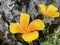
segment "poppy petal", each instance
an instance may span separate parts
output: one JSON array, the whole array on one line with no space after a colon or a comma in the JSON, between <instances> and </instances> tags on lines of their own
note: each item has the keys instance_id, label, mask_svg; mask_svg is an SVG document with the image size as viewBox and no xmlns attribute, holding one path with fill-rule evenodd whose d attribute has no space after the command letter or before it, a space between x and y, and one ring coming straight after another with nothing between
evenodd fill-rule
<instances>
[{"instance_id":1,"label":"poppy petal","mask_svg":"<svg viewBox=\"0 0 60 45\"><path fill-rule=\"evenodd\" d=\"M39 33L37 31L33 31L35 32L32 32L28 34L24 34L23 33L22 38L25 40L23 41L30 42L38 38L39 37Z\"/></svg>"},{"instance_id":2,"label":"poppy petal","mask_svg":"<svg viewBox=\"0 0 60 45\"><path fill-rule=\"evenodd\" d=\"M23 31L21 27L18 23L10 23L10 31L12 34L19 33L23 33Z\"/></svg>"},{"instance_id":3,"label":"poppy petal","mask_svg":"<svg viewBox=\"0 0 60 45\"><path fill-rule=\"evenodd\" d=\"M30 15L26 13L25 13L21 13L20 16L20 24L25 31L25 27L26 29L29 23L30 17Z\"/></svg>"},{"instance_id":4,"label":"poppy petal","mask_svg":"<svg viewBox=\"0 0 60 45\"><path fill-rule=\"evenodd\" d=\"M47 14L47 16L55 18L53 17L59 17L59 12L53 11L48 11Z\"/></svg>"},{"instance_id":5,"label":"poppy petal","mask_svg":"<svg viewBox=\"0 0 60 45\"><path fill-rule=\"evenodd\" d=\"M57 11L58 10L55 6L51 4L51 5L48 6L47 12L50 11Z\"/></svg>"},{"instance_id":6,"label":"poppy petal","mask_svg":"<svg viewBox=\"0 0 60 45\"><path fill-rule=\"evenodd\" d=\"M54 12L54 15L51 17L59 17L59 12Z\"/></svg>"},{"instance_id":7,"label":"poppy petal","mask_svg":"<svg viewBox=\"0 0 60 45\"><path fill-rule=\"evenodd\" d=\"M43 4L39 4L38 6L42 13L42 14L46 15L46 6Z\"/></svg>"},{"instance_id":8,"label":"poppy petal","mask_svg":"<svg viewBox=\"0 0 60 45\"><path fill-rule=\"evenodd\" d=\"M29 28L29 31L39 30L43 30L45 26L43 22L39 19L37 19L33 21L29 24L28 30Z\"/></svg>"}]
</instances>

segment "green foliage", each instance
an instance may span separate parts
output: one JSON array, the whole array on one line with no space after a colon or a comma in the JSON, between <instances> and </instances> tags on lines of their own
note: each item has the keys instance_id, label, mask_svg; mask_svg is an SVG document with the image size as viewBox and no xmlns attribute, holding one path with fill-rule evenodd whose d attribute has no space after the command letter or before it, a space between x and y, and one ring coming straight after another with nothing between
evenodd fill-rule
<instances>
[{"instance_id":1,"label":"green foliage","mask_svg":"<svg viewBox=\"0 0 60 45\"><path fill-rule=\"evenodd\" d=\"M40 45L60 45L59 41L60 43L60 40L58 40L58 36L60 35L60 26L56 28L53 34L46 36L48 39L47 41L43 42L42 41Z\"/></svg>"}]
</instances>

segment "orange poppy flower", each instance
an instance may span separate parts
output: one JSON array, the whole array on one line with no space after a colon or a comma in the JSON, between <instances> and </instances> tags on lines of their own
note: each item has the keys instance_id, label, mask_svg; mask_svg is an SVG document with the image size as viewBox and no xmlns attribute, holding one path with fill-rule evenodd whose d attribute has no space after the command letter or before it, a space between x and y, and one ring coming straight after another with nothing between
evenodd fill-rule
<instances>
[{"instance_id":1,"label":"orange poppy flower","mask_svg":"<svg viewBox=\"0 0 60 45\"><path fill-rule=\"evenodd\" d=\"M25 13L21 13L20 16L20 23L10 23L10 32L14 34L17 33L22 33L22 36L21 36L23 39L24 40L27 42L33 41L34 40L38 38L39 36L39 34L37 30L43 30L45 26L43 22L39 19L34 20L29 24L30 19L30 15Z\"/></svg>"},{"instance_id":2,"label":"orange poppy flower","mask_svg":"<svg viewBox=\"0 0 60 45\"><path fill-rule=\"evenodd\" d=\"M46 10L46 6L43 4L39 4L38 6L42 13L43 14L46 16L53 17L59 17L59 12L57 12L58 10L54 5L50 4Z\"/></svg>"}]
</instances>

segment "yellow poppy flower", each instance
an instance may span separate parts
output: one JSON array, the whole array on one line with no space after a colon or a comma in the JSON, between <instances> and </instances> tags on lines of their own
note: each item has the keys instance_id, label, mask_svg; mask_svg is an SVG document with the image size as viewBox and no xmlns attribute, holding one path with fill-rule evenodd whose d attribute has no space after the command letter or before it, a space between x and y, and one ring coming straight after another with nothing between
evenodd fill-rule
<instances>
[{"instance_id":1,"label":"yellow poppy flower","mask_svg":"<svg viewBox=\"0 0 60 45\"><path fill-rule=\"evenodd\" d=\"M42 13L43 14L46 16L53 17L59 17L59 12L57 12L58 10L54 5L50 4L46 10L46 6L43 4L39 4L38 6Z\"/></svg>"},{"instance_id":2,"label":"yellow poppy flower","mask_svg":"<svg viewBox=\"0 0 60 45\"><path fill-rule=\"evenodd\" d=\"M10 32L14 34L17 33L22 33L22 36L21 36L23 39L24 40L27 42L30 42L38 38L39 36L39 35L38 31L35 30L43 30L45 26L43 22L39 19L37 19L33 21L29 24L30 19L30 15L25 13L21 13L20 16L20 23L10 23Z\"/></svg>"}]
</instances>

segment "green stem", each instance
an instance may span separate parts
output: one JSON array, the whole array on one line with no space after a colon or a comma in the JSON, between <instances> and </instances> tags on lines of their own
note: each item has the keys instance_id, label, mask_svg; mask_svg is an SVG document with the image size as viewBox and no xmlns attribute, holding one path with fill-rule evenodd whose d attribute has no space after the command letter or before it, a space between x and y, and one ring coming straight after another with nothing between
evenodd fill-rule
<instances>
[{"instance_id":1,"label":"green stem","mask_svg":"<svg viewBox=\"0 0 60 45\"><path fill-rule=\"evenodd\" d=\"M33 45L33 42L29 42L29 45Z\"/></svg>"}]
</instances>

